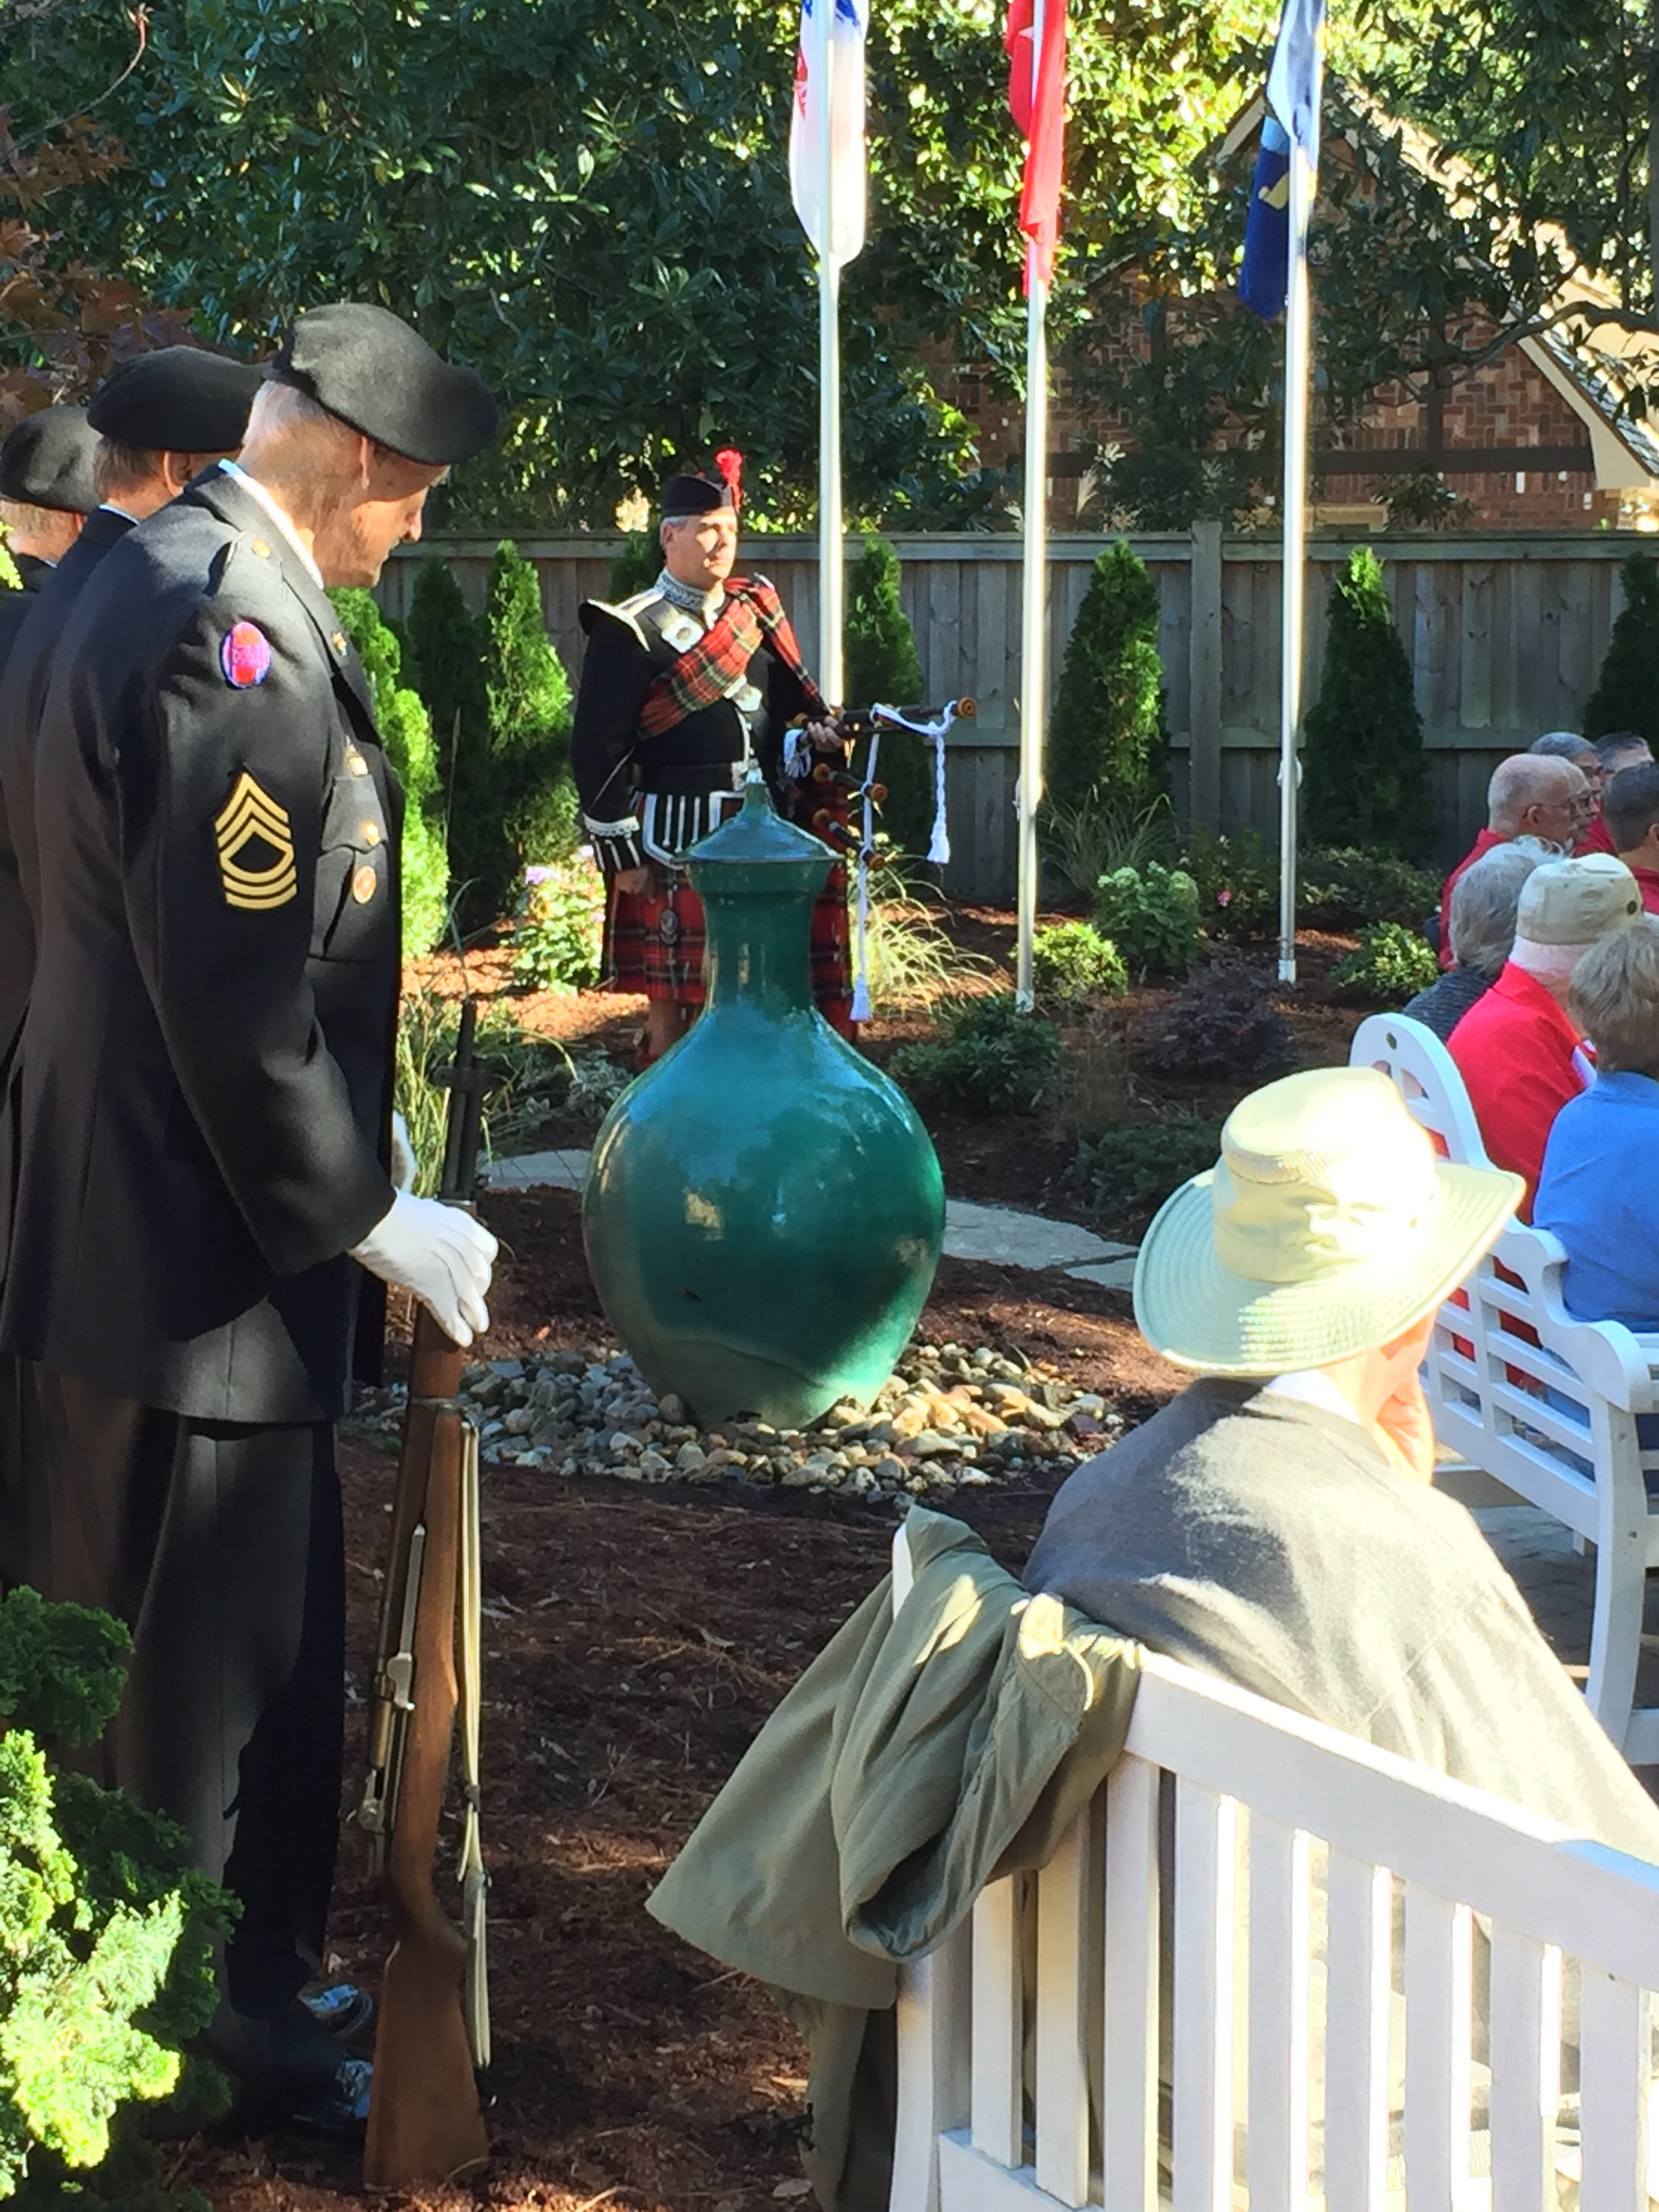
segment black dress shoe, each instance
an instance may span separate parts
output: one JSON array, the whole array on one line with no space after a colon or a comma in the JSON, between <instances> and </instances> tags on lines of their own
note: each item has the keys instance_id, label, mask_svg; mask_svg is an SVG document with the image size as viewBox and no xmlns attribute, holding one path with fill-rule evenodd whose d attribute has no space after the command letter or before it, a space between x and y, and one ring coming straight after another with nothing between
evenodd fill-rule
<instances>
[{"instance_id":1,"label":"black dress shoe","mask_svg":"<svg viewBox=\"0 0 1659 2212\"><path fill-rule=\"evenodd\" d=\"M350 1983L342 1981L302 1995L300 2001L314 2021L336 2041L343 2043L365 2032L374 2024L376 2012L375 2001L370 1993Z\"/></svg>"},{"instance_id":2,"label":"black dress shoe","mask_svg":"<svg viewBox=\"0 0 1659 2212\"><path fill-rule=\"evenodd\" d=\"M351 2142L362 2136L368 2117L373 2069L371 2062L356 2058L343 2058L331 2083L289 2111L289 2124L295 2132L330 2141Z\"/></svg>"}]
</instances>

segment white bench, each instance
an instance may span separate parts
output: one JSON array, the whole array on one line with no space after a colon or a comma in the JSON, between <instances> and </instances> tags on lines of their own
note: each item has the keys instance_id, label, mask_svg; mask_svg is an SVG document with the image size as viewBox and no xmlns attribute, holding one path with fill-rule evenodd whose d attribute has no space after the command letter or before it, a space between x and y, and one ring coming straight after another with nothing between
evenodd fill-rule
<instances>
[{"instance_id":1,"label":"white bench","mask_svg":"<svg viewBox=\"0 0 1659 2212\"><path fill-rule=\"evenodd\" d=\"M1659 1412L1659 1338L1637 1335L1618 1323L1575 1321L1560 1297L1565 1253L1553 1236L1517 1224L1509 1228L1464 1287L1470 1307L1443 1306L1424 1373L1437 1438L1522 1498L1538 1506L1595 1547L1595 1582L1588 1698L1600 1721L1634 1764L1659 1762L1659 1707L1634 1708L1647 1570L1659 1562L1659 1451L1640 1448L1637 1417ZM1350 1065L1378 1066L1395 1082L1413 1113L1455 1162L1489 1165L1462 1078L1443 1043L1423 1025L1401 1015L1374 1015L1360 1024L1351 1046Z\"/></svg>"},{"instance_id":2,"label":"white bench","mask_svg":"<svg viewBox=\"0 0 1659 2212\"><path fill-rule=\"evenodd\" d=\"M1568 1831L1176 1664L1148 1659L1122 1759L1043 1871L988 1886L965 1927L900 1978L897 2130L890 2212L1036 2212L1042 2207L1099 2207L1105 2212L1557 2212L1559 2179L1577 2185L1579 2212L1640 2212L1650 2195L1650 1992L1659 1989L1659 1869L1576 1840ZM1473 1917L1490 1933L1490 2066L1477 2063L1474 1988L1484 1978ZM1576 2011L1583 2094L1562 2126L1563 2021ZM1403 1912L1403 1975L1393 1990L1395 1905ZM1173 1846L1160 1843L1160 1802L1173 1800ZM902 1530L896 1546L896 1599L908 1577Z\"/></svg>"}]
</instances>

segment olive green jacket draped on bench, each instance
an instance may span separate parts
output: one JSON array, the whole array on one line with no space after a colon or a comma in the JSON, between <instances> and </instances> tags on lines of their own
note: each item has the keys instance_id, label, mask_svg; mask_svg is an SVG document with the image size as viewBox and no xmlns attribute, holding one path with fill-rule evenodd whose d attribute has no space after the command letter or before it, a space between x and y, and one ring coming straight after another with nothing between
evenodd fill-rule
<instances>
[{"instance_id":1,"label":"olive green jacket draped on bench","mask_svg":"<svg viewBox=\"0 0 1659 2212\"><path fill-rule=\"evenodd\" d=\"M890 1577L873 1590L778 1706L649 1900L653 1916L702 1950L768 1983L811 2045L810 2132L803 2159L823 2212L884 2212L891 2165L894 2059L892 2015L899 1964L926 1955L962 1921L988 1881L1043 1864L1121 1752L1138 1683L1139 1649L1050 1596L1031 1597L964 1524L916 1507L906 1523L915 1582L895 1618Z\"/></svg>"}]
</instances>

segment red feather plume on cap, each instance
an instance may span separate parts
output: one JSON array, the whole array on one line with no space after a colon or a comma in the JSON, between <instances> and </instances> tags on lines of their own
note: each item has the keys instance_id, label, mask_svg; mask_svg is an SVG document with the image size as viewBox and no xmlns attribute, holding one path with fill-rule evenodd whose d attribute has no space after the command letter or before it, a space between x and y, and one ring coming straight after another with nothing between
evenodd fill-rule
<instances>
[{"instance_id":1,"label":"red feather plume on cap","mask_svg":"<svg viewBox=\"0 0 1659 2212\"><path fill-rule=\"evenodd\" d=\"M734 512L741 506L741 483L744 459L743 453L734 448L724 448L714 454L715 465L729 489Z\"/></svg>"}]
</instances>

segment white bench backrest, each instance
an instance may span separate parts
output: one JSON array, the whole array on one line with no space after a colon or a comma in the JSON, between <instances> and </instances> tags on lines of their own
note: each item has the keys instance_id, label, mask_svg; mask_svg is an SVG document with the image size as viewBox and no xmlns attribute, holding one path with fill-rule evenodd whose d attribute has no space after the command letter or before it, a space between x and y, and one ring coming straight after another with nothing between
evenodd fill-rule
<instances>
[{"instance_id":1,"label":"white bench backrest","mask_svg":"<svg viewBox=\"0 0 1659 2212\"><path fill-rule=\"evenodd\" d=\"M1404 1015L1378 1014L1363 1020L1351 1042L1349 1066L1375 1067L1392 1079L1416 1119L1435 1137L1443 1157L1464 1164L1491 1165L1462 1077L1444 1042L1425 1025Z\"/></svg>"},{"instance_id":2,"label":"white bench backrest","mask_svg":"<svg viewBox=\"0 0 1659 2212\"><path fill-rule=\"evenodd\" d=\"M1123 1759L1042 1874L991 1884L965 1928L901 1982L899 2118L890 2212L1034 2212L1044 2202L1115 2212L1217 2212L1247 2201L1253 2212L1380 2212L1395 2207L1554 2212L1559 2172L1579 2178L1579 2212L1635 2212L1648 2203L1650 1991L1659 1990L1659 1869L1588 1844L1551 1822L1396 1759L1171 1662L1148 1658ZM1557 2130L1564 2039L1563 1964L1583 2086L1577 2143ZM1475 1915L1490 1931L1490 2077L1477 2060ZM1402 1971L1392 1992L1395 1909L1403 1919Z\"/></svg>"}]
</instances>

